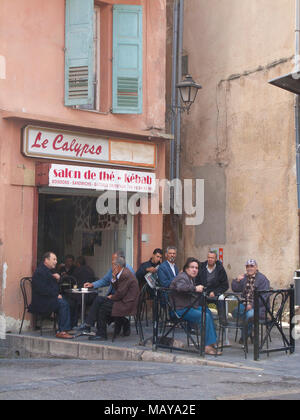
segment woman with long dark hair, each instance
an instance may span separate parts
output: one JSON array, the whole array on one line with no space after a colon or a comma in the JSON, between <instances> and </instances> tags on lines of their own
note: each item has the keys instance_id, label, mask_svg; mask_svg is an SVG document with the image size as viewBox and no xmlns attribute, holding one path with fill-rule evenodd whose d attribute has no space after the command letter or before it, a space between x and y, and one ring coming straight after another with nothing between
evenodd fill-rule
<instances>
[{"instance_id":1,"label":"woman with long dark hair","mask_svg":"<svg viewBox=\"0 0 300 420\"><path fill-rule=\"evenodd\" d=\"M194 281L199 271L199 261L194 258L188 258L182 272L175 277L170 286L170 287L174 292L174 300L176 308L176 311L179 316L183 315L187 308L191 306L195 299L197 293L199 294L203 292L204 288L202 285L196 286ZM214 323L211 311L207 307L206 312L206 323L205 346L205 353L211 355L221 355L214 347L217 341L217 337ZM193 307L189 309L183 318L192 323L198 323L201 327L202 310L202 306L199 305L199 301L196 301Z\"/></svg>"}]
</instances>

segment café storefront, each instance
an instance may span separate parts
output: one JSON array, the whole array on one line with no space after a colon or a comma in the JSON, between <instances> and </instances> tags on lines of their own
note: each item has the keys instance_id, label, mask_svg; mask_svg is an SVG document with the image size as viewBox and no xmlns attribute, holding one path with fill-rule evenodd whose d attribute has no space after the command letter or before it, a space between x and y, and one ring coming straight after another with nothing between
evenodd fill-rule
<instances>
[{"instance_id":1,"label":"caf\u00e9 storefront","mask_svg":"<svg viewBox=\"0 0 300 420\"><path fill-rule=\"evenodd\" d=\"M66 255L84 256L98 278L104 275L111 263L111 255L114 250L121 249L125 250L127 260L136 270L140 262L149 258L154 248L162 246L162 227L163 223L161 214L140 214L139 209L138 195L154 194L156 181L164 177L165 139L161 138L140 137L126 133L110 133L79 127L63 127L38 123L7 118L21 146L14 164L30 176L19 177L11 176L11 184L7 186L10 193L6 197L12 209L22 194L22 209L16 218L15 235L20 237L20 241L12 241L12 235L4 236L4 257L7 267L7 280L5 296L18 296L18 301L14 300L9 303L5 297L4 306L9 330L17 330L22 310L22 300L19 289L19 279L24 276L31 276L45 251L51 250L57 254L60 263ZM12 270L11 262L14 251L23 253L26 264L15 265ZM130 202L135 202L135 212L130 211ZM107 196L113 204L112 208L107 205ZM16 226L26 230L26 236ZM17 152L16 143L11 143ZM13 274L13 282L9 279Z\"/></svg>"},{"instance_id":2,"label":"caf\u00e9 storefront","mask_svg":"<svg viewBox=\"0 0 300 420\"><path fill-rule=\"evenodd\" d=\"M51 159L56 162L61 161L67 161L71 163L64 164L51 163L43 167L46 172L46 181L39 182L39 202L37 259L39 260L45 250L50 249L57 253L59 261L68 254L85 256L88 263L100 277L109 268L112 250L121 248L125 250L127 261L133 265L133 248L134 234L133 217L128 211L118 212L118 195L115 193L116 205L111 215L108 209L106 214L99 214L97 210L97 200L103 191L120 191L128 193L153 193L155 184L155 173L148 170L155 170L156 162L156 147L154 143L144 143L94 136L62 130L49 129L35 126L26 126L23 131L23 154L28 157L42 159ZM109 167L98 167L99 163L107 165ZM116 165L120 167L125 169L116 169ZM147 169L143 173L140 169Z\"/></svg>"}]
</instances>

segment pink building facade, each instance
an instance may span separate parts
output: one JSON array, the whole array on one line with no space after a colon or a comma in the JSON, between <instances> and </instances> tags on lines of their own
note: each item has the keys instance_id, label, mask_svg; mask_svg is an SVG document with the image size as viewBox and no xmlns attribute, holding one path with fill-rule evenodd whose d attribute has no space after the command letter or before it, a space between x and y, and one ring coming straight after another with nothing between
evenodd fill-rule
<instances>
[{"instance_id":1,"label":"pink building facade","mask_svg":"<svg viewBox=\"0 0 300 420\"><path fill-rule=\"evenodd\" d=\"M155 180L165 178L165 147L170 138L165 132L165 89L166 7L165 0L85 0L26 0L2 0L0 4L0 259L0 273L1 311L6 320L7 329L13 331L18 329L23 308L19 282L22 277L31 276L42 254L49 250L56 252L60 261L68 254L85 256L99 279L109 267L112 250L118 248L125 249L128 262L136 268L140 262L150 258L153 248L162 247L163 217L159 214L101 214L95 209L98 197L109 192L116 195L118 205L122 201L118 191L123 191L126 202L137 206L136 193L150 193Z\"/></svg>"}]
</instances>

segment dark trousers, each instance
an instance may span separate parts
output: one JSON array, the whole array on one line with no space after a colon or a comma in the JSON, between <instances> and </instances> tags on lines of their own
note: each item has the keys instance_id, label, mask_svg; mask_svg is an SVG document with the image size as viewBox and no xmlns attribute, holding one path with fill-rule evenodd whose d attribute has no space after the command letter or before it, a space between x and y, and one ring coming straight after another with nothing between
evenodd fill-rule
<instances>
[{"instance_id":1,"label":"dark trousers","mask_svg":"<svg viewBox=\"0 0 300 420\"><path fill-rule=\"evenodd\" d=\"M97 335L104 336L102 337L107 337L107 324L113 321L113 319L111 315L113 306L113 301L112 301L106 297L98 296L94 301L90 309L88 317L88 324L92 326L96 320L97 322Z\"/></svg>"}]
</instances>

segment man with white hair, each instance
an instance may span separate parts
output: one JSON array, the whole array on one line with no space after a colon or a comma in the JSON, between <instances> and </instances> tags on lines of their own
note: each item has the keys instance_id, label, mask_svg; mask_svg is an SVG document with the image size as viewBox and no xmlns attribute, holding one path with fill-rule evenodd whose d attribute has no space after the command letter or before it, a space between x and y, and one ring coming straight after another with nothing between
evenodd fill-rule
<instances>
[{"instance_id":1,"label":"man with white hair","mask_svg":"<svg viewBox=\"0 0 300 420\"><path fill-rule=\"evenodd\" d=\"M252 329L253 325L254 309L254 290L261 291L270 289L270 283L266 276L259 272L257 262L253 259L249 259L246 263L246 273L238 276L238 278L232 281L232 288L233 292L242 293L242 297L245 301L245 305L240 307L240 315L245 317L245 318L248 323L248 337L251 337ZM264 319L265 315L265 307L262 301L260 299L259 314L260 319ZM237 309L233 312L233 316L237 317L238 313ZM239 343L244 343L243 335Z\"/></svg>"},{"instance_id":2,"label":"man with white hair","mask_svg":"<svg viewBox=\"0 0 300 420\"><path fill-rule=\"evenodd\" d=\"M139 295L139 287L138 282L135 276L126 266L125 258L121 257L117 257L113 262L112 271L112 282L115 293L105 297L99 296L95 299L89 312L87 324L84 326L87 332L91 331L91 327L97 320L97 331L95 336L90 336L88 340L107 340L107 324L113 321L117 321L117 335L121 332L121 328L123 328L123 335L126 336L130 335L130 323L126 316L136 315Z\"/></svg>"}]
</instances>

